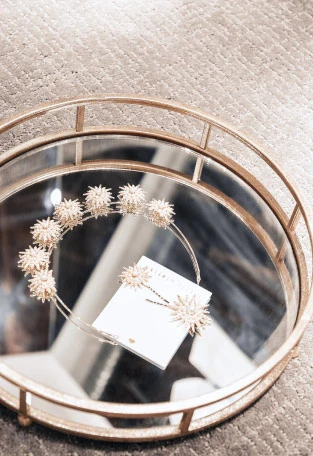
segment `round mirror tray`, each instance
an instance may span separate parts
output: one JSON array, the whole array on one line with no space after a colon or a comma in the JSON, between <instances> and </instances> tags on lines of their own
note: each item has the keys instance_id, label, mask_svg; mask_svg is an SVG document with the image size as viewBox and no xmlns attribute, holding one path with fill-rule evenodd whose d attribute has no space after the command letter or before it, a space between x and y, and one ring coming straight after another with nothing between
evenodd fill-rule
<instances>
[{"instance_id":1,"label":"round mirror tray","mask_svg":"<svg viewBox=\"0 0 313 456\"><path fill-rule=\"evenodd\" d=\"M310 210L292 181L264 148L218 119L199 110L168 101L146 97L118 95L100 95L58 101L22 113L0 124L1 141L0 172L0 402L17 412L20 424L26 426L34 421L61 431L95 439L122 441L141 441L173 438L188 434L229 419L259 398L276 380L292 357L297 355L298 343L312 312L311 283L312 220ZM175 221L188 240L201 270L201 287L212 293L209 307L211 322L199 335L187 335L164 371L120 345L104 343L78 329L64 312L60 312L52 302L38 300L29 294L28 279L18 267L19 253L32 243L30 228L38 220L53 216L54 205L64 199L79 200L89 187L101 185L111 189L114 196L126 185L140 185L149 199L163 199L174 205ZM194 281L194 268L186 249L171 230L161 229L142 217L116 213L109 217L92 218L68 233L50 256L59 295L79 320L90 327L120 287L119 276L122 269L145 256L185 278ZM163 336L160 326L156 347Z\"/></svg>"}]
</instances>

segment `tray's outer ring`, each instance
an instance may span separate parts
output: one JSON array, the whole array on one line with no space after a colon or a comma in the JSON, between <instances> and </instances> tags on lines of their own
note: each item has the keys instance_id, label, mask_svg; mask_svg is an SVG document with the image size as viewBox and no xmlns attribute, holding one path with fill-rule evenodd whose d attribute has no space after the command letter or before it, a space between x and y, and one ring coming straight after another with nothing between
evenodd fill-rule
<instances>
[{"instance_id":1,"label":"tray's outer ring","mask_svg":"<svg viewBox=\"0 0 313 456\"><path fill-rule=\"evenodd\" d=\"M121 441L144 441L168 439L185 435L216 424L231 417L251 404L265 392L277 379L291 359L298 354L298 344L313 312L312 282L311 277L305 288L300 290L304 303L293 331L286 341L275 354L248 376L216 392L183 401L135 405L100 402L74 397L43 386L19 374L0 361L0 377L17 386L20 392L18 399L0 387L0 401L8 407L18 412L21 425L29 425L32 420L61 431L94 439ZM291 177L284 172L280 164L273 159L268 151L246 136L222 121L195 108L190 108L181 104L150 97L117 94L119 95L98 95L67 99L47 104L28 110L0 123L0 134L9 130L15 126L51 111L59 110L70 106L77 106L76 129L50 134L13 148L0 155L0 166L21 154L40 145L75 136L83 136L87 134L112 133L115 129L95 128L84 128L83 116L86 105L96 103L112 103L135 104L142 106L147 106L179 113L202 121L205 127L215 127L234 137L262 158L276 173L284 183L294 198L297 210L304 219L312 248L313 242L313 219L310 207ZM159 426L136 429L112 428L97 428L59 419L26 404L27 392L51 402L77 410L95 413L101 416L132 418L147 418L157 416L167 416L174 413L182 413L181 424L174 426ZM197 409L246 391L242 397L220 411L199 420L192 420L193 413ZM151 136L151 130L133 128L133 134ZM284 228L288 237L294 236L294 228L291 221ZM177 137L168 133L163 137L170 142L177 143ZM179 142L190 148L191 142L180 137ZM125 127L125 134L129 134L130 129ZM202 154L206 156L206 143ZM300 260L305 262L303 255L299 255ZM124 130L119 128L119 133Z\"/></svg>"}]
</instances>

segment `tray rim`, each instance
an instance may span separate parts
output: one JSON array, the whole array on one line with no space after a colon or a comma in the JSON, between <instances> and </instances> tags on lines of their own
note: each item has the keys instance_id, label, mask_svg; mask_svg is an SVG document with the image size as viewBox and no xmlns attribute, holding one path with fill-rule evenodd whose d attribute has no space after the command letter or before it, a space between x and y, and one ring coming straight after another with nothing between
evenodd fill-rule
<instances>
[{"instance_id":1,"label":"tray rim","mask_svg":"<svg viewBox=\"0 0 313 456\"><path fill-rule=\"evenodd\" d=\"M1 388L0 393L0 401L19 412L21 424L29 424L32 419L63 431L91 438L100 438L106 440L143 441L176 437L199 430L212 424L199 420L192 421L193 410L224 399L244 390L250 385L259 382L256 387L236 402L221 411L219 422L229 418L252 403L269 388L279 376L290 360L298 351L297 345L313 313L313 300L312 291L304 280L301 286L301 306L298 320L290 336L277 352L251 374L221 390L208 402L204 400L208 395L188 400L170 403L148 404L143 405L113 404L89 400L83 400L56 392L21 376L0 361L0 376L14 384L20 389L20 399L15 401ZM154 137L187 147L206 157L224 160L225 156L209 148L205 138L204 144L196 144L186 138L158 131L134 128L84 127L83 122L84 106L91 103L119 103L136 104L164 109L193 117L204 122L204 127L217 127L240 141L261 157L276 173L280 177L295 199L296 208L290 219L286 219L275 205L273 213L284 222L283 227L295 250L299 253L297 261L306 270L306 262L300 244L294 233L294 227L300 214L304 218L312 246L312 232L313 220L310 207L294 182L283 170L280 164L273 159L265 149L226 123L195 108L189 108L181 104L166 100L162 100L151 97L123 95L100 95L67 99L45 104L33 109L28 110L0 123L0 134L32 118L43 115L47 112L62 109L69 106L77 106L76 129L55 133L29 141L0 155L0 165L4 164L27 151L44 144L77 136L117 133ZM179 426L170 426L166 433L161 427L156 427L130 430L118 428L96 435L87 428L81 425L62 423L60 419L55 423L48 415L43 419L43 413L26 404L26 391L60 404L80 410L93 411L104 416L119 416L136 417L159 416L183 412L182 420ZM243 167L235 169L237 175L242 173L250 186L250 174ZM232 160L226 159L227 167L233 167ZM263 190L255 180L258 191L264 196ZM77 170L83 163L76 161Z\"/></svg>"}]
</instances>

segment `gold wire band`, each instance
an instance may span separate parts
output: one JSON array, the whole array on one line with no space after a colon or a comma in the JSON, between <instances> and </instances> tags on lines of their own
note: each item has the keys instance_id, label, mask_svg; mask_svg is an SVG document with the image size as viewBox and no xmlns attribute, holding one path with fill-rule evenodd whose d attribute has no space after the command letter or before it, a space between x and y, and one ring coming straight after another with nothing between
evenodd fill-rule
<instances>
[{"instance_id":1,"label":"gold wire band","mask_svg":"<svg viewBox=\"0 0 313 456\"><path fill-rule=\"evenodd\" d=\"M170 222L170 224L167 228L178 238L183 245L187 251L191 259L195 273L196 277L196 282L198 286L202 278L201 277L200 270L196 256L189 242L185 236L182 232L177 226L174 222ZM108 213L106 217L110 215L119 214L125 216L121 212L117 210L113 210ZM83 222L96 217L92 215L83 218L81 221ZM71 229L69 228L64 231L62 235L62 239ZM138 214L136 215L132 214L127 215L132 215L136 217L141 215L144 216L143 214ZM84 214L89 212L88 211L84 211Z\"/></svg>"}]
</instances>

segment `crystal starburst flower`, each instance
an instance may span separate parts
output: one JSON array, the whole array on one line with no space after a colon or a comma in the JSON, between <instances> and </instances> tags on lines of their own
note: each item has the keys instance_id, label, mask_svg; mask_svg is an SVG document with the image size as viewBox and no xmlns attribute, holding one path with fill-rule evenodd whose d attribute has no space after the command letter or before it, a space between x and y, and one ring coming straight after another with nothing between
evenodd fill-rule
<instances>
[{"instance_id":1,"label":"crystal starburst flower","mask_svg":"<svg viewBox=\"0 0 313 456\"><path fill-rule=\"evenodd\" d=\"M125 285L135 289L139 289L143 287L149 287L149 280L151 276L147 267L141 267L134 263L134 266L124 267L124 269L120 275L121 282Z\"/></svg>"},{"instance_id":2,"label":"crystal starburst flower","mask_svg":"<svg viewBox=\"0 0 313 456\"><path fill-rule=\"evenodd\" d=\"M110 206L112 197L111 189L106 188L99 185L99 186L89 187L89 190L84 194L85 198L85 205L87 210L96 218L99 216L107 216L111 210Z\"/></svg>"},{"instance_id":3,"label":"crystal starburst flower","mask_svg":"<svg viewBox=\"0 0 313 456\"><path fill-rule=\"evenodd\" d=\"M174 222L173 215L174 217L175 213L173 209L173 205L163 200L159 200L153 199L147 204L148 212L147 217L151 222L160 227L166 229L170 224Z\"/></svg>"},{"instance_id":4,"label":"crystal starburst flower","mask_svg":"<svg viewBox=\"0 0 313 456\"><path fill-rule=\"evenodd\" d=\"M33 297L35 297L43 302L46 300L50 301L52 299L56 296L56 284L55 280L53 276L53 270L40 270L35 272L33 276L29 281L29 288L31 293L29 294Z\"/></svg>"},{"instance_id":5,"label":"crystal starburst flower","mask_svg":"<svg viewBox=\"0 0 313 456\"><path fill-rule=\"evenodd\" d=\"M201 335L201 331L212 321L208 316L209 312L208 309L208 305L199 303L194 294L192 297L187 295L183 297L178 295L172 304L168 304L168 308L172 311L173 321L177 321L184 325L189 332L192 336L196 333L196 334Z\"/></svg>"},{"instance_id":6,"label":"crystal starburst flower","mask_svg":"<svg viewBox=\"0 0 313 456\"><path fill-rule=\"evenodd\" d=\"M55 248L57 244L60 240L62 236L62 229L59 223L49 218L39 221L38 219L36 224L31 227L31 231L35 244L38 244L45 248Z\"/></svg>"},{"instance_id":7,"label":"crystal starburst flower","mask_svg":"<svg viewBox=\"0 0 313 456\"><path fill-rule=\"evenodd\" d=\"M142 212L145 202L145 193L139 185L136 186L128 184L120 188L120 192L118 194L118 206L117 204L118 209L123 215L128 214L138 215Z\"/></svg>"},{"instance_id":8,"label":"crystal starburst flower","mask_svg":"<svg viewBox=\"0 0 313 456\"><path fill-rule=\"evenodd\" d=\"M18 266L24 273L25 271L25 276L29 274L33 274L37 271L46 268L49 263L49 259L50 255L44 248L35 246L29 246L29 248L19 253L19 257Z\"/></svg>"},{"instance_id":9,"label":"crystal starburst flower","mask_svg":"<svg viewBox=\"0 0 313 456\"><path fill-rule=\"evenodd\" d=\"M77 199L73 200L69 199L69 200L64 199L64 201L60 203L55 206L54 218L60 223L63 228L67 229L72 229L76 226L82 223L83 214L82 205Z\"/></svg>"}]
</instances>

